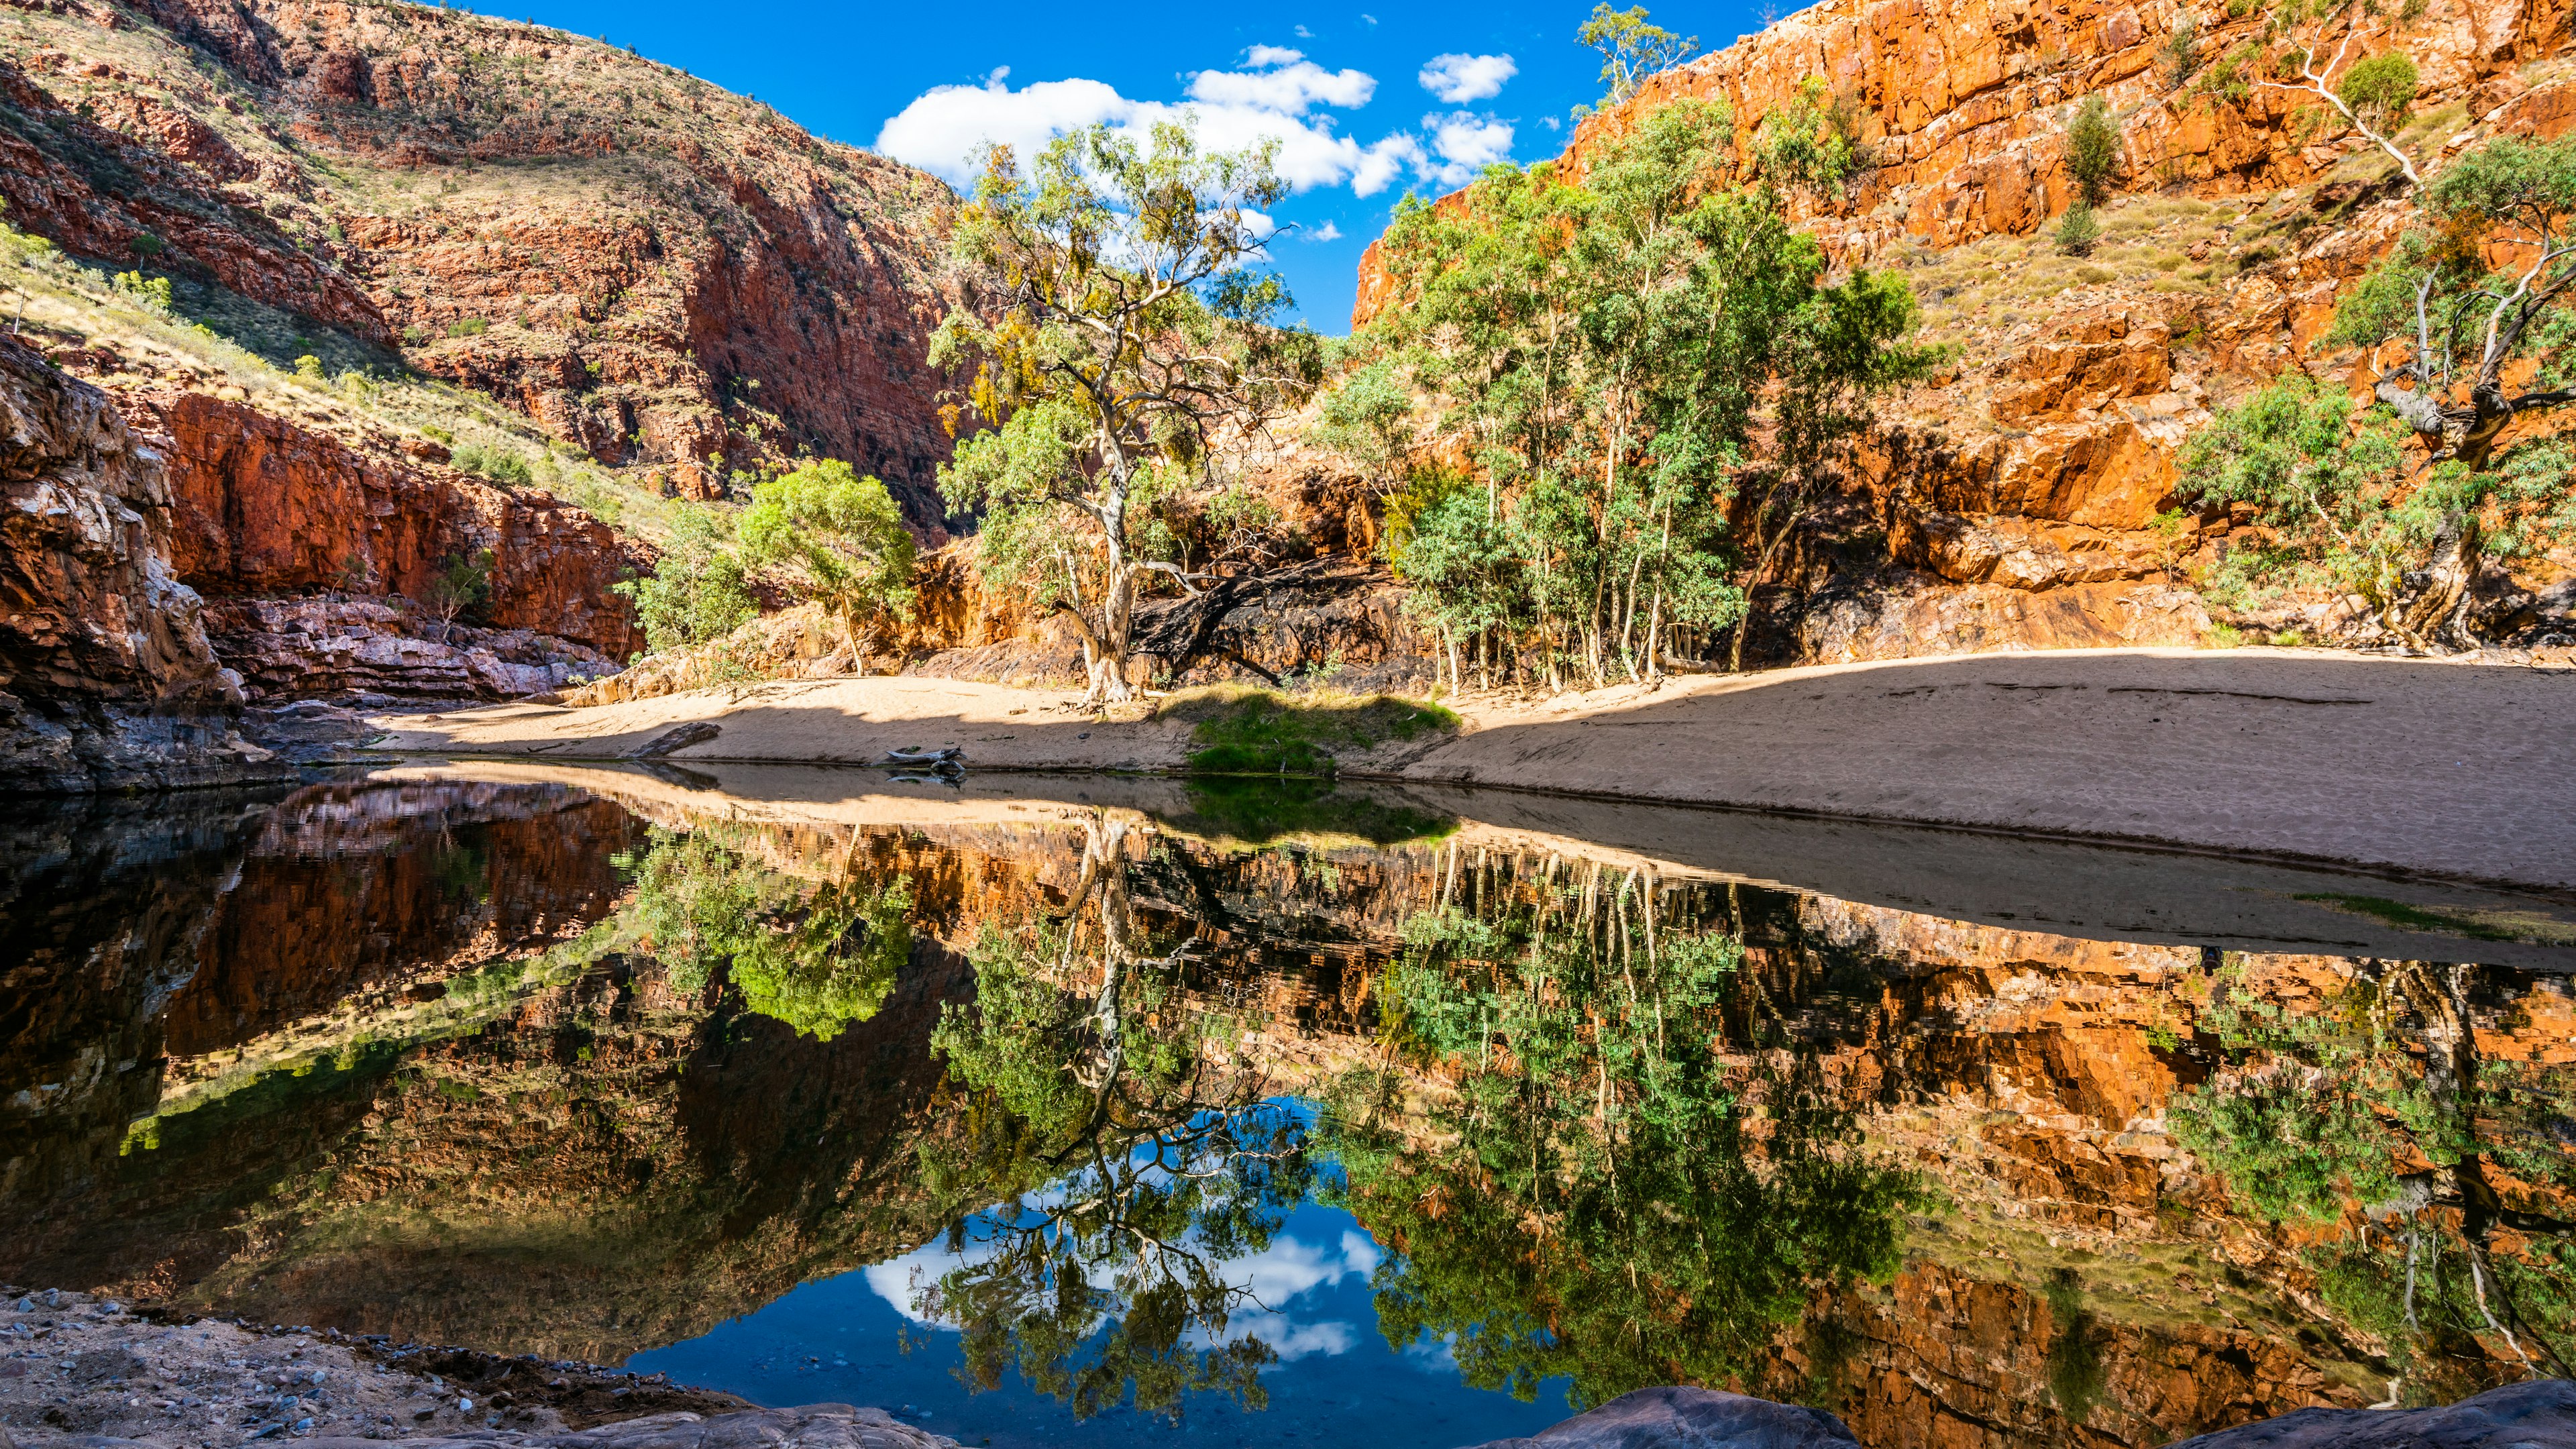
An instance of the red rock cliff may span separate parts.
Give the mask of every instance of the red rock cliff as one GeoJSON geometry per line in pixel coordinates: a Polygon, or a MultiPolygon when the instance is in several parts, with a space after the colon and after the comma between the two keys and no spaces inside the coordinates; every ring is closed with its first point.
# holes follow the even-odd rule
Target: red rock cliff
{"type": "Polygon", "coordinates": [[[763,105],[585,37],[433,6],[357,6],[330,0],[151,0],[89,20],[67,5],[23,19],[34,45],[17,71],[0,70],[12,106],[49,123],[0,140],[0,189],[17,221],[85,254],[192,274],[400,352],[410,367],[489,392],[607,465],[648,467],[685,493],[711,494],[733,469],[812,450],[884,476],[926,534],[940,531],[934,468],[947,455],[924,355],[927,331],[962,292],[940,274],[950,191],[928,175],[806,133],[763,105]]]}

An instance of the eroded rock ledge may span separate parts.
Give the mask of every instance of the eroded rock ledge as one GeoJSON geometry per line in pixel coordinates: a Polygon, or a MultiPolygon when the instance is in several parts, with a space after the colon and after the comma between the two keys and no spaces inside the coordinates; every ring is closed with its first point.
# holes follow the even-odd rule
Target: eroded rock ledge
{"type": "Polygon", "coordinates": [[[391,1440],[433,1449],[486,1449],[495,1445],[559,1449],[953,1449],[956,1441],[904,1424],[883,1410],[834,1404],[763,1410],[733,1396],[588,1365],[404,1346],[308,1329],[260,1329],[218,1320],[157,1321],[113,1300],[53,1290],[0,1295],[0,1443],[26,1448],[195,1449],[204,1444],[290,1440],[337,1449],[391,1440]]]}

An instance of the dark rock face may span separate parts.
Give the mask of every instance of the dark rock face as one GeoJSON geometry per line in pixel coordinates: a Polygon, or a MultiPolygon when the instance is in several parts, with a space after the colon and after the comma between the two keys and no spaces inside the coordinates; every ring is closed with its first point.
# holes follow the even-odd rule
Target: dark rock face
{"type": "Polygon", "coordinates": [[[1857,1443],[1838,1417],[1824,1411],[1736,1394],[1686,1387],[1659,1387],[1635,1391],[1529,1437],[1494,1441],[1475,1449],[1820,1449],[1857,1443]]]}
{"type": "Polygon", "coordinates": [[[237,677],[224,671],[206,639],[199,596],[179,580],[171,562],[171,501],[161,460],[136,440],[103,392],[67,376],[16,340],[0,339],[0,791],[63,791],[250,780],[277,774],[267,753],[244,742],[232,727],[242,697],[237,677]]]}
{"type": "Polygon", "coordinates": [[[2406,1411],[2303,1409],[2280,1417],[2182,1441],[2171,1449],[2382,1449],[2551,1449],[2576,1445],[2576,1382],[2547,1378],[2499,1388],[2446,1407],[2406,1411]]]}

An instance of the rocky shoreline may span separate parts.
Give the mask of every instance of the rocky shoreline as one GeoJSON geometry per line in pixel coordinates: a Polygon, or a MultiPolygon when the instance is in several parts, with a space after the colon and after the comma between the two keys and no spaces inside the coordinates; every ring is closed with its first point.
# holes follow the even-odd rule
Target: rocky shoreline
{"type": "Polygon", "coordinates": [[[208,1449],[263,1440],[399,1441],[421,1445],[524,1445],[563,1449],[724,1449],[749,1443],[806,1449],[954,1449],[954,1440],[912,1427],[882,1410],[831,1404],[766,1410],[733,1395],[589,1364],[409,1344],[309,1327],[275,1327],[173,1314],[75,1292],[0,1289],[0,1446],[95,1449],[208,1449]]]}
{"type": "MultiPolygon", "coordinates": [[[[595,1365],[391,1342],[380,1336],[164,1314],[83,1293],[0,1287],[0,1449],[215,1449],[225,1445],[298,1440],[338,1449],[391,1440],[433,1449],[960,1449],[956,1440],[910,1425],[885,1410],[831,1403],[766,1409],[735,1396],[595,1365]]],[[[2445,1407],[2405,1412],[2312,1408],[2190,1440],[2191,1449],[2376,1449],[2380,1446],[2576,1446],[2576,1383],[2536,1378],[2445,1407]]],[[[1478,1449],[1643,1449],[1716,1442],[1748,1449],[1824,1449],[1858,1443],[1834,1414],[1713,1390],[1669,1387],[1640,1390],[1527,1438],[1496,1441],[1478,1449]]]]}

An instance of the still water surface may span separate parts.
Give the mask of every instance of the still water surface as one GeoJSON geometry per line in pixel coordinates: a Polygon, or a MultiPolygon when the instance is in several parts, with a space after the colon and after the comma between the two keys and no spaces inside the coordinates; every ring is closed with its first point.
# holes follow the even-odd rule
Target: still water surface
{"type": "Polygon", "coordinates": [[[958,792],[835,773],[455,769],[404,770],[297,790],[19,811],[0,832],[0,1221],[0,1277],[483,1349],[624,1364],[774,1403],[878,1403],[971,1445],[1358,1442],[1440,1449],[1533,1430],[1632,1387],[1694,1381],[1831,1407],[1869,1444],[2149,1444],[2314,1403],[2442,1402],[2576,1357],[2576,927],[2563,904],[2194,858],[1509,799],[1029,779],[958,792]]]}

